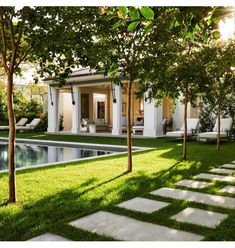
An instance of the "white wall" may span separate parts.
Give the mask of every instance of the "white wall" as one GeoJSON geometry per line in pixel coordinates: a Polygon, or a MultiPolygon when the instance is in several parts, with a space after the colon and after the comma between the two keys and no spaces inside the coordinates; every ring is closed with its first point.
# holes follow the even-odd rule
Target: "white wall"
{"type": "Polygon", "coordinates": [[[71,130],[72,126],[72,102],[71,93],[60,93],[59,96],[59,113],[63,113],[64,129],[62,130],[67,131],[71,130]]]}

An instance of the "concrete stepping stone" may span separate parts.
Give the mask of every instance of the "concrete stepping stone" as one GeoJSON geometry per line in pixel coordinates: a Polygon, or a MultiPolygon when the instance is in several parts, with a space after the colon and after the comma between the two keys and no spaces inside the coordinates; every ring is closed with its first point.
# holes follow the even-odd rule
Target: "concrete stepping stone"
{"type": "Polygon", "coordinates": [[[235,177],[231,176],[227,176],[212,174],[200,173],[202,174],[199,174],[193,177],[196,179],[203,179],[212,180],[219,181],[230,182],[235,183],[235,177]]]}
{"type": "Polygon", "coordinates": [[[133,241],[198,241],[203,239],[203,236],[163,226],[155,224],[144,222],[128,217],[110,213],[103,211],[99,211],[95,213],[71,222],[69,224],[75,227],[101,235],[105,235],[111,237],[118,240],[133,241]]]}
{"type": "Polygon", "coordinates": [[[220,224],[221,220],[222,221],[228,217],[228,215],[215,212],[208,211],[200,209],[188,207],[189,208],[187,208],[175,215],[170,218],[173,219],[177,221],[182,222],[200,225],[208,227],[213,228],[220,224]]]}
{"type": "Polygon", "coordinates": [[[235,198],[226,197],[203,193],[196,192],[185,190],[169,188],[161,188],[152,192],[151,193],[151,194],[180,200],[184,200],[192,202],[196,202],[220,207],[227,208],[235,209],[235,198]]]}
{"type": "Polygon", "coordinates": [[[116,206],[127,209],[141,212],[150,213],[154,212],[169,205],[169,203],[158,201],[148,199],[137,197],[130,200],[124,202],[116,206]]]}
{"type": "Polygon", "coordinates": [[[189,180],[184,180],[180,181],[174,184],[178,186],[183,186],[196,189],[201,189],[207,187],[213,183],[199,181],[189,180]]]}
{"type": "Polygon", "coordinates": [[[219,191],[221,192],[235,194],[235,186],[228,186],[230,185],[226,186],[219,191]]]}
{"type": "Polygon", "coordinates": [[[235,164],[225,164],[220,167],[224,168],[235,169],[235,164]]]}
{"type": "Polygon", "coordinates": [[[47,233],[43,234],[28,240],[29,241],[70,241],[72,240],[66,239],[67,238],[54,234],[50,233],[47,233]]]}
{"type": "Polygon", "coordinates": [[[210,172],[215,173],[227,174],[231,174],[235,173],[235,170],[230,169],[218,168],[214,168],[210,170],[210,172]]]}

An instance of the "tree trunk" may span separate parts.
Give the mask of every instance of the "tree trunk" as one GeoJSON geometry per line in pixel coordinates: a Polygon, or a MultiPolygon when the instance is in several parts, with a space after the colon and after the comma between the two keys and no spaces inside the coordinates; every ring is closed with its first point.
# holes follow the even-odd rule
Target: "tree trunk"
{"type": "Polygon", "coordinates": [[[218,119],[217,134],[217,150],[220,150],[220,128],[221,124],[220,117],[220,103],[218,103],[217,117],[218,119]]]}
{"type": "Polygon", "coordinates": [[[187,111],[188,99],[187,94],[185,94],[184,105],[184,133],[183,148],[183,159],[186,160],[187,158],[187,111]]]}
{"type": "Polygon", "coordinates": [[[127,138],[128,156],[128,172],[132,172],[132,136],[131,115],[131,105],[132,87],[132,80],[130,76],[130,79],[128,83],[128,93],[127,110],[127,138]]]}
{"type": "Polygon", "coordinates": [[[9,202],[12,203],[16,202],[16,193],[15,172],[15,135],[16,131],[15,124],[15,117],[13,105],[13,74],[10,70],[8,73],[7,80],[7,105],[8,111],[9,127],[9,131],[8,152],[8,160],[9,180],[9,202]]]}

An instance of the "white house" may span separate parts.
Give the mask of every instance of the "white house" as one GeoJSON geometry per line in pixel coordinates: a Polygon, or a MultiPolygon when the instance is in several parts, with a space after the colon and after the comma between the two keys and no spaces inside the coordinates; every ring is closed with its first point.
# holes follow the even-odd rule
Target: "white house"
{"type": "MultiPolygon", "coordinates": [[[[65,84],[61,88],[54,79],[44,79],[48,86],[48,133],[58,133],[60,116],[63,116],[64,129],[62,131],[67,133],[78,134],[86,132],[89,133],[109,133],[113,135],[120,135],[125,132],[127,107],[127,82],[124,78],[121,85],[112,85],[110,78],[97,73],[89,68],[84,68],[76,71],[67,79],[65,84]]],[[[137,86],[133,85],[131,120],[133,126],[139,126],[135,129],[140,134],[147,137],[152,137],[161,136],[163,133],[162,123],[164,118],[168,119],[173,118],[174,129],[181,128],[183,120],[183,106],[178,99],[174,111],[171,102],[164,97],[162,101],[162,106],[156,108],[154,101],[150,102],[144,100],[145,96],[141,99],[136,99],[134,93],[137,86]]],[[[189,118],[198,116],[197,110],[189,104],[188,113],[189,118]]]]}

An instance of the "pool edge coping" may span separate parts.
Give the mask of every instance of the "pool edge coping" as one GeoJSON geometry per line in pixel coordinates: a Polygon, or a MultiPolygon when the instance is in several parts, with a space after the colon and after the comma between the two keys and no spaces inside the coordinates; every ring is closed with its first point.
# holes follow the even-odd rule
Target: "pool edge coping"
{"type": "MultiPolygon", "coordinates": [[[[115,148],[127,149],[127,146],[117,145],[97,144],[89,143],[69,142],[47,140],[27,139],[16,138],[15,141],[28,142],[32,144],[42,144],[42,143],[46,145],[55,145],[59,143],[61,145],[69,145],[69,147],[74,147],[71,145],[77,146],[81,145],[97,147],[101,146],[105,148],[109,148],[111,147],[115,148]]],[[[128,152],[126,151],[120,152],[122,151],[118,151],[112,154],[108,154],[90,157],[88,157],[80,159],[76,159],[51,163],[42,164],[34,166],[28,166],[24,167],[16,168],[16,171],[28,170],[32,169],[36,169],[45,167],[54,166],[70,163],[89,160],[106,158],[109,157],[128,154],[128,152]]],[[[145,151],[149,151],[157,148],[147,147],[132,146],[132,149],[136,149],[131,153],[137,153],[145,151]]],[[[8,173],[8,169],[5,170],[1,171],[0,170],[0,174],[8,173]]],[[[1,136],[0,140],[7,141],[8,141],[8,138],[2,137],[1,136]]]]}

